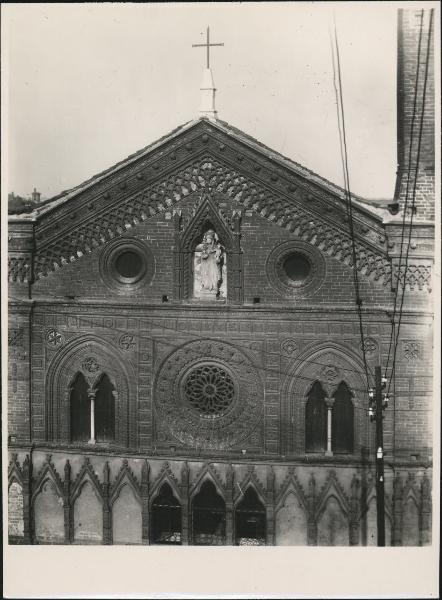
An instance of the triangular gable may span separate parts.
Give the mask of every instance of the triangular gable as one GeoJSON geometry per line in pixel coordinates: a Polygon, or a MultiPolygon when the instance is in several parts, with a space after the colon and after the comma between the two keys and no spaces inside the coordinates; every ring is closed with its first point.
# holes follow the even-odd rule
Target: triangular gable
{"type": "MultiPolygon", "coordinates": [[[[36,249],[34,263],[34,277],[38,279],[94,250],[108,241],[154,215],[170,209],[192,193],[205,194],[217,193],[226,195],[236,203],[239,209],[251,210],[347,264],[351,264],[351,240],[348,228],[343,190],[286,159],[280,157],[244,134],[224,125],[202,119],[179,131],[176,135],[120,164],[44,207],[39,214],[34,215],[36,249]]],[[[353,210],[358,266],[362,272],[377,279],[389,279],[391,271],[385,245],[385,238],[380,218],[355,205],[353,210]]]]}

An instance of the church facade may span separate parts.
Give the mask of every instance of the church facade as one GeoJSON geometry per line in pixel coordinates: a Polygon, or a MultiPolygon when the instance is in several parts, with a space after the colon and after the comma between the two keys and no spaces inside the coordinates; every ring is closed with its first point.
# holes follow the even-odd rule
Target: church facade
{"type": "MultiPolygon", "coordinates": [[[[371,383],[375,367],[387,361],[400,248],[408,160],[412,157],[409,109],[415,91],[406,87],[417,68],[417,35],[420,10],[400,13],[398,89],[400,98],[397,216],[360,198],[353,199],[353,227],[362,305],[363,347],[355,301],[352,243],[344,191],[219,119],[202,117],[187,124],[99,175],[23,214],[9,216],[9,543],[45,544],[300,545],[376,545],[375,430],[368,414],[368,389],[363,357],[365,353],[371,383]]],[[[414,175],[418,192],[405,282],[406,292],[390,402],[384,419],[386,520],[386,545],[422,545],[431,543],[432,405],[432,329],[431,294],[434,230],[434,107],[431,62],[428,89],[417,112],[424,115],[423,146],[414,175]]]]}

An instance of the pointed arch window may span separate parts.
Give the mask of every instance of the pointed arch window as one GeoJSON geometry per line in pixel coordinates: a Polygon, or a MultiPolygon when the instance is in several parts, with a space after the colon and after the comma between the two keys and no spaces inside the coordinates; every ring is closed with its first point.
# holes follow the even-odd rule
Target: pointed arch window
{"type": "Polygon", "coordinates": [[[70,405],[70,442],[86,442],[94,444],[96,442],[113,442],[115,438],[115,389],[108,376],[103,374],[92,390],[83,373],[78,372],[75,376],[70,387],[69,401],[70,405]]]}
{"type": "Polygon", "coordinates": [[[225,539],[226,506],[224,501],[218,493],[214,484],[210,481],[205,481],[202,485],[200,490],[193,500],[192,505],[192,525],[193,543],[196,545],[225,545],[225,539]]]}
{"type": "Polygon", "coordinates": [[[74,377],[70,389],[70,442],[87,442],[90,437],[90,410],[89,387],[82,373],[77,373],[74,377]]]}
{"type": "Polygon", "coordinates": [[[325,402],[326,394],[319,381],[315,381],[310,389],[305,409],[305,452],[325,452],[327,445],[327,410],[325,402]]]}
{"type": "Polygon", "coordinates": [[[253,487],[249,486],[240,501],[237,505],[235,511],[235,545],[265,545],[266,541],[266,509],[253,487]]]}
{"type": "Polygon", "coordinates": [[[174,495],[172,489],[168,483],[164,483],[161,487],[158,495],[152,503],[151,514],[151,544],[176,545],[181,545],[182,517],[181,505],[174,495]]]}
{"type": "Polygon", "coordinates": [[[332,449],[333,453],[353,453],[354,449],[354,408],[352,400],[352,394],[345,382],[341,382],[333,396],[334,400],[332,412],[332,449]]]}

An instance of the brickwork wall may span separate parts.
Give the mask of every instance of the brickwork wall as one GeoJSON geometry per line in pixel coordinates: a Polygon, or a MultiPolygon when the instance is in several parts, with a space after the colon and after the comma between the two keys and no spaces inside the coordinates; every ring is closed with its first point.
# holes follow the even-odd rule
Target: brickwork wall
{"type": "MultiPolygon", "coordinates": [[[[320,287],[313,292],[295,299],[289,296],[285,297],[272,286],[267,274],[267,262],[273,249],[285,241],[299,241],[296,236],[248,210],[244,215],[241,230],[241,246],[243,255],[244,301],[252,304],[254,297],[259,297],[261,303],[300,305],[325,305],[354,304],[354,289],[352,268],[336,259],[323,255],[326,263],[325,276],[320,287]]],[[[135,238],[144,242],[152,251],[155,261],[155,273],[153,279],[138,289],[131,290],[130,297],[134,302],[146,300],[161,302],[164,294],[173,300],[173,225],[170,213],[163,213],[132,229],[124,237],[128,239],[135,238]]],[[[79,299],[84,298],[127,298],[127,296],[109,288],[104,282],[100,274],[100,254],[104,249],[98,249],[93,252],[37,281],[33,286],[32,293],[33,298],[50,297],[65,298],[69,295],[79,299]]],[[[393,296],[388,284],[374,281],[360,274],[361,288],[361,296],[366,304],[374,307],[387,305],[393,296]]],[[[234,204],[226,199],[225,204],[232,209],[234,204]]],[[[183,202],[183,211],[187,208],[183,202]]],[[[416,298],[419,303],[420,294],[416,298]]],[[[227,256],[227,270],[229,265],[227,256]]]]}
{"type": "MultiPolygon", "coordinates": [[[[119,355],[120,371],[138,373],[129,398],[121,394],[120,402],[131,402],[128,430],[133,431],[131,446],[151,451],[159,442],[154,440],[153,401],[155,393],[155,378],[165,358],[189,342],[214,339],[227,343],[251,356],[264,383],[265,409],[264,441],[245,444],[253,452],[268,454],[294,452],[303,453],[304,425],[293,419],[296,413],[295,404],[304,401],[309,382],[322,377],[321,371],[328,360],[340,367],[339,353],[352,358],[354,363],[342,362],[342,376],[356,392],[356,423],[361,439],[356,440],[356,448],[366,444],[364,431],[371,428],[364,410],[366,382],[363,371],[358,322],[354,314],[296,311],[277,315],[261,306],[221,313],[215,308],[202,310],[194,307],[184,311],[167,304],[162,306],[107,308],[103,306],[71,307],[64,305],[36,306],[32,333],[37,343],[33,345],[32,364],[40,365],[33,381],[33,439],[43,441],[49,435],[46,429],[48,410],[61,410],[60,396],[68,392],[58,389],[48,375],[61,352],[68,362],[60,363],[61,372],[72,365],[69,348],[92,334],[94,341],[88,352],[96,345],[96,353],[103,361],[110,352],[119,355]],[[61,337],[60,346],[54,349],[38,342],[55,330],[61,337]],[[128,336],[134,348],[124,349],[118,344],[122,336],[128,336]],[[295,396],[290,386],[298,377],[302,388],[295,396]],[[323,354],[317,356],[318,347],[323,354]]],[[[385,429],[386,450],[390,453],[428,455],[431,444],[431,355],[432,321],[421,317],[418,325],[405,316],[396,358],[396,378],[391,390],[395,399],[386,414],[385,429]]],[[[370,371],[379,363],[386,365],[389,341],[390,325],[387,315],[374,313],[364,318],[364,332],[368,345],[367,358],[370,371]]],[[[118,377],[113,362],[102,366],[113,377],[118,377]]],[[[13,427],[19,428],[22,421],[20,415],[11,421],[13,427]]],[[[56,429],[61,441],[68,442],[62,429],[56,429]]],[[[117,413],[124,415],[128,409],[126,405],[117,413]]]]}
{"type": "Polygon", "coordinates": [[[23,441],[30,440],[30,412],[31,408],[30,395],[30,379],[31,375],[30,352],[30,307],[24,306],[11,305],[9,313],[8,334],[8,420],[9,426],[8,435],[23,441]]]}
{"type": "Polygon", "coordinates": [[[408,187],[408,206],[411,205],[412,191],[416,177],[416,221],[434,219],[434,116],[435,95],[434,90],[434,23],[430,33],[430,10],[399,10],[398,23],[399,28],[398,39],[398,159],[399,170],[396,195],[401,204],[404,203],[407,191],[408,169],[411,164],[411,177],[408,187]],[[422,124],[422,134],[418,170],[416,175],[419,133],[422,124]],[[425,96],[424,100],[425,72],[427,68],[427,50],[429,46],[429,56],[425,96]]]}

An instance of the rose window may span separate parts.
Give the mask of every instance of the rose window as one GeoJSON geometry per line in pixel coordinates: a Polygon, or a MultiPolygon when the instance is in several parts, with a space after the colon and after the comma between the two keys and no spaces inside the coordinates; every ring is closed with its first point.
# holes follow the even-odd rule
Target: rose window
{"type": "Polygon", "coordinates": [[[235,395],[235,387],[231,376],[221,367],[214,365],[205,365],[199,366],[192,370],[184,381],[183,390],[185,399],[198,414],[203,417],[215,417],[224,414],[233,402],[235,395]]]}

